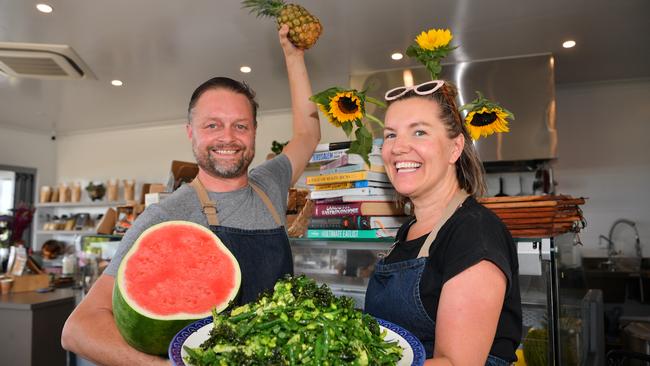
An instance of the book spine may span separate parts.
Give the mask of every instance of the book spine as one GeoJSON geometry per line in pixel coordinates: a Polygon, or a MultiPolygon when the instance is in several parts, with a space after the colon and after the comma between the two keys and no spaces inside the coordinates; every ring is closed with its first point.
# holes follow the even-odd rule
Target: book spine
{"type": "Polygon", "coordinates": [[[341,173],[347,173],[352,172],[361,171],[365,169],[365,166],[361,164],[353,164],[349,165],[345,165],[340,167],[322,170],[320,171],[320,175],[332,174],[341,173]]]}
{"type": "Polygon", "coordinates": [[[346,230],[355,229],[372,229],[371,225],[367,216],[343,216],[345,217],[323,218],[312,218],[309,223],[308,228],[311,229],[348,229],[346,230]]]}
{"type": "Polygon", "coordinates": [[[325,198],[321,199],[313,200],[315,204],[339,204],[343,203],[343,201],[341,197],[333,197],[331,198],[325,198]]]}
{"type": "Polygon", "coordinates": [[[314,185],[314,191],[331,190],[341,189],[358,188],[366,188],[370,187],[381,188],[392,188],[392,185],[382,182],[373,182],[366,180],[359,181],[339,183],[324,184],[314,185]]]}
{"type": "Polygon", "coordinates": [[[338,158],[328,163],[321,165],[320,169],[321,171],[340,167],[348,164],[348,154],[344,154],[338,158]]]}
{"type": "Polygon", "coordinates": [[[311,185],[328,183],[347,182],[367,179],[367,171],[357,171],[359,172],[342,173],[312,176],[307,177],[306,183],[311,185]]]}
{"type": "Polygon", "coordinates": [[[397,196],[393,194],[388,195],[353,195],[341,196],[340,199],[341,202],[394,202],[397,200],[397,196]]]}
{"type": "Polygon", "coordinates": [[[315,185],[314,188],[315,191],[336,190],[342,189],[355,188],[356,187],[355,182],[347,182],[345,183],[335,183],[329,184],[315,185]]]}
{"type": "Polygon", "coordinates": [[[314,152],[333,151],[331,150],[348,149],[351,145],[351,141],[344,141],[340,142],[337,142],[318,144],[314,152]]]}
{"type": "Polygon", "coordinates": [[[309,163],[325,162],[337,159],[346,153],[347,149],[343,149],[339,150],[329,151],[318,152],[314,153],[309,161],[309,163]]]}
{"type": "Polygon", "coordinates": [[[313,217],[338,217],[356,215],[360,215],[361,203],[351,203],[349,204],[316,204],[314,209],[314,213],[313,217]]]}
{"type": "Polygon", "coordinates": [[[335,197],[340,197],[348,195],[368,195],[372,194],[371,190],[380,188],[349,188],[347,189],[324,190],[312,191],[310,193],[310,199],[317,199],[335,197]]]}
{"type": "Polygon", "coordinates": [[[377,229],[361,230],[330,229],[307,229],[307,237],[315,239],[342,239],[346,238],[355,239],[372,239],[389,236],[383,234],[383,232],[377,229]]]}

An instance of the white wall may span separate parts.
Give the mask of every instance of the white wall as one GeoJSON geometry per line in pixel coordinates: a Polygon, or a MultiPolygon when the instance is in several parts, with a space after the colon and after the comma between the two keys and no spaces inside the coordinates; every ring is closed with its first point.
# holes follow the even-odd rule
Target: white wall
{"type": "MultiPolygon", "coordinates": [[[[555,167],[558,192],[589,198],[583,208],[588,227],[580,234],[584,244],[583,255],[588,256],[606,255],[606,251],[598,245],[598,235],[608,235],[612,223],[619,218],[626,218],[636,222],[640,233],[644,256],[650,256],[650,141],[650,79],[636,81],[614,82],[584,85],[558,86],[556,95],[559,144],[559,159],[555,167]]],[[[630,238],[632,230],[621,228],[620,239],[630,238]]],[[[623,246],[628,248],[632,245],[626,241],[623,246]]]]}
{"type": "Polygon", "coordinates": [[[84,186],[89,181],[106,181],[110,179],[135,179],[138,186],[142,183],[166,183],[172,160],[194,161],[190,143],[185,133],[184,122],[179,120],[174,122],[165,122],[158,126],[142,127],[90,132],[60,136],[57,140],[57,181],[68,183],[75,181],[82,181],[84,186]]]}
{"type": "Polygon", "coordinates": [[[46,134],[25,131],[4,127],[0,127],[0,165],[6,165],[33,168],[37,169],[37,173],[36,182],[37,186],[53,184],[56,180],[56,142],[51,140],[50,136],[46,134]]]}
{"type": "MultiPolygon", "coordinates": [[[[191,149],[191,144],[185,133],[185,120],[161,122],[161,126],[151,126],[81,133],[58,137],[56,145],[58,158],[56,162],[58,182],[70,183],[76,181],[81,181],[83,186],[89,181],[104,181],[115,178],[122,179],[136,179],[137,187],[142,183],[166,183],[172,160],[195,161],[191,149]]],[[[258,119],[258,127],[256,141],[256,156],[251,166],[255,166],[264,161],[271,148],[272,140],[283,142],[291,138],[291,112],[287,110],[278,111],[260,112],[258,119]]],[[[347,139],[341,129],[335,129],[321,116],[322,141],[341,141],[347,139]]]]}

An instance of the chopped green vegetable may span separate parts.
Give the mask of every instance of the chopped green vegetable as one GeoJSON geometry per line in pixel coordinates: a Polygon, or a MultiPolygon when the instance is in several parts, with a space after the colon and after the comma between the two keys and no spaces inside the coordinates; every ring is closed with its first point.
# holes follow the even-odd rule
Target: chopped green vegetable
{"type": "Polygon", "coordinates": [[[312,280],[304,276],[287,277],[276,283],[273,293],[262,293],[256,302],[244,305],[219,314],[213,312],[213,327],[207,340],[197,348],[184,347],[188,355],[184,361],[196,366],[257,365],[395,365],[402,355],[402,349],[396,342],[384,342],[385,332],[381,332],[376,319],[354,308],[354,301],[347,297],[336,297],[326,285],[319,286],[312,280]]]}

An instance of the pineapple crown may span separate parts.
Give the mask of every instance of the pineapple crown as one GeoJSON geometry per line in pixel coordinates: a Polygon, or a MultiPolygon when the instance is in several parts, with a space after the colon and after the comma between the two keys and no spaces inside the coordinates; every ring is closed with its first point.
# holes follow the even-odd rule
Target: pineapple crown
{"type": "Polygon", "coordinates": [[[285,2],[282,0],[243,0],[243,8],[250,8],[250,13],[255,13],[257,17],[261,17],[265,16],[272,17],[278,17],[280,14],[280,12],[285,5],[285,2]]]}

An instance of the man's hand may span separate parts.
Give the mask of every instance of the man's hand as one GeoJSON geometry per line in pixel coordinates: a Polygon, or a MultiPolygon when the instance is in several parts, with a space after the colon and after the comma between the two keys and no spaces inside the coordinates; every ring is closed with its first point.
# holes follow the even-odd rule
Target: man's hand
{"type": "Polygon", "coordinates": [[[287,36],[289,31],[289,25],[283,24],[278,32],[280,41],[286,59],[296,56],[304,56],[304,50],[299,49],[294,46],[290,41],[287,36]]]}

